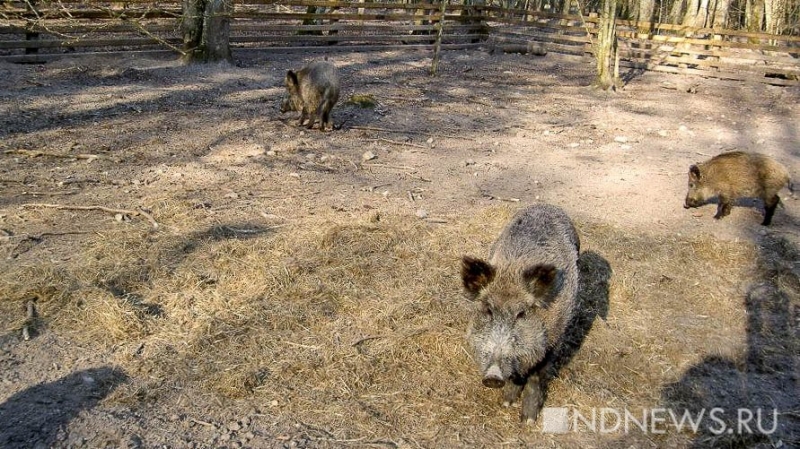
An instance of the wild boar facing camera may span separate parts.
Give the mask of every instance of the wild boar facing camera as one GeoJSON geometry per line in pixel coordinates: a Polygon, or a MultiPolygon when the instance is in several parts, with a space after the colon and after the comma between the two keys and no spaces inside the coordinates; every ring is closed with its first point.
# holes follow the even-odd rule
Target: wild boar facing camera
{"type": "Polygon", "coordinates": [[[290,111],[301,111],[299,123],[300,127],[308,119],[307,129],[311,129],[316,121],[319,120],[320,130],[324,131],[326,127],[333,129],[330,114],[339,97],[340,83],[337,71],[333,64],[326,61],[321,61],[312,63],[297,71],[288,70],[284,81],[288,93],[281,104],[280,110],[282,113],[290,111]]]}
{"type": "Polygon", "coordinates": [[[764,202],[765,214],[762,225],[770,225],[776,208],[780,201],[778,193],[787,184],[791,187],[788,171],[783,165],[763,154],[735,151],[718,155],[705,162],[690,166],[688,178],[688,190],[684,204],[684,208],[694,208],[708,203],[715,196],[718,202],[717,212],[714,218],[720,219],[730,214],[731,208],[736,200],[746,198],[758,198],[764,202]]]}
{"type": "Polygon", "coordinates": [[[521,419],[529,424],[535,422],[544,401],[546,377],[576,308],[578,285],[579,238],[571,220],[563,210],[552,205],[538,204],[520,210],[502,232],[492,247],[487,261],[467,256],[462,259],[462,280],[467,295],[474,303],[475,309],[467,335],[485,386],[492,388],[503,388],[504,404],[508,405],[522,397],[521,419]]]}

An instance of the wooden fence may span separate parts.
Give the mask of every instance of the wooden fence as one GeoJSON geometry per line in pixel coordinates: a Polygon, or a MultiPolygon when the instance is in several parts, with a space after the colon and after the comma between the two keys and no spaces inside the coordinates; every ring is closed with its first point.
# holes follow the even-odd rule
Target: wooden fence
{"type": "MultiPolygon", "coordinates": [[[[785,36],[729,30],[692,28],[678,25],[618,20],[617,33],[619,41],[620,66],[635,69],[691,74],[727,79],[764,82],[777,85],[800,85],[800,36],[785,36]]],[[[596,38],[599,19],[593,15],[587,17],[555,15],[542,13],[534,14],[517,11],[510,18],[509,11],[496,8],[487,8],[487,17],[497,17],[497,21],[489,22],[491,39],[514,43],[539,42],[550,51],[574,55],[593,55],[593,43],[596,38]]]]}
{"type": "MultiPolygon", "coordinates": [[[[480,9],[449,5],[441,21],[440,4],[364,3],[352,1],[282,0],[236,0],[232,14],[230,42],[233,49],[251,49],[285,51],[299,48],[324,47],[326,51],[340,49],[353,50],[384,49],[396,46],[427,47],[433,43],[440,21],[443,27],[442,49],[475,47],[486,38],[487,29],[480,9]]],[[[180,25],[181,7],[175,0],[155,3],[149,0],[133,0],[117,3],[76,2],[72,0],[62,0],[33,11],[23,3],[5,3],[5,9],[0,7],[0,25],[0,59],[18,62],[34,62],[51,59],[56,55],[73,52],[101,51],[105,52],[179,50],[182,44],[180,25]]]]}
{"type": "MultiPolygon", "coordinates": [[[[399,48],[431,48],[439,24],[443,27],[443,49],[461,49],[485,46],[487,40],[517,44],[540,43],[548,52],[587,56],[592,54],[598,20],[596,16],[567,16],[491,7],[448,4],[442,18],[439,4],[306,0],[236,0],[231,17],[231,44],[235,52],[250,50],[285,52],[290,51],[381,50],[399,48]]],[[[95,52],[178,52],[183,44],[180,27],[181,7],[177,0],[128,0],[124,2],[82,2],[74,0],[38,4],[12,1],[0,4],[0,60],[19,62],[42,62],[64,54],[95,52]]],[[[617,25],[622,68],[694,74],[713,77],[764,82],[780,85],[800,85],[800,37],[771,35],[718,29],[698,29],[674,25],[621,21],[617,25]]]]}

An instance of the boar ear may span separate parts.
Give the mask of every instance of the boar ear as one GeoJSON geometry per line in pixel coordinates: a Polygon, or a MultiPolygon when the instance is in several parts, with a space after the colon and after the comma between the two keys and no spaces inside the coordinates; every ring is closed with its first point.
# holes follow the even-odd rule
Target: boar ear
{"type": "Polygon", "coordinates": [[[700,171],[698,166],[696,165],[691,165],[689,169],[690,180],[691,179],[696,181],[700,179],[700,171]]]}
{"type": "Polygon", "coordinates": [[[298,81],[297,75],[294,71],[290,70],[288,70],[286,76],[286,84],[295,86],[299,84],[298,81]]]}
{"type": "Polygon", "coordinates": [[[549,298],[555,286],[558,274],[558,270],[555,266],[548,264],[541,264],[527,268],[523,273],[523,280],[529,291],[537,298],[549,298]]]}
{"type": "Polygon", "coordinates": [[[480,291],[493,281],[495,274],[495,270],[491,265],[484,261],[473,257],[465,256],[462,260],[462,264],[461,273],[464,287],[468,294],[474,299],[480,291]]]}

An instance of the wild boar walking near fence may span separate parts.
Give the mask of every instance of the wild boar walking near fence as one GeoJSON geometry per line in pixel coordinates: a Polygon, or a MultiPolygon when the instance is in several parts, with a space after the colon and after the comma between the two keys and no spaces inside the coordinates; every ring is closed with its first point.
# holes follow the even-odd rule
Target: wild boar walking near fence
{"type": "Polygon", "coordinates": [[[780,202],[779,191],[786,185],[793,190],[788,171],[782,164],[763,154],[735,151],[718,155],[705,162],[689,166],[688,190],[684,205],[685,208],[700,207],[716,197],[718,206],[714,218],[720,219],[730,214],[732,206],[737,199],[758,198],[764,202],[765,213],[762,225],[770,225],[776,208],[780,202]]]}
{"type": "Polygon", "coordinates": [[[297,72],[291,70],[287,71],[285,79],[287,94],[282,103],[280,109],[282,113],[290,111],[301,111],[299,122],[300,127],[308,119],[307,129],[311,129],[316,121],[319,120],[321,131],[325,131],[326,126],[333,130],[333,125],[330,114],[339,97],[340,83],[338,74],[334,65],[326,61],[312,62],[297,72]]]}

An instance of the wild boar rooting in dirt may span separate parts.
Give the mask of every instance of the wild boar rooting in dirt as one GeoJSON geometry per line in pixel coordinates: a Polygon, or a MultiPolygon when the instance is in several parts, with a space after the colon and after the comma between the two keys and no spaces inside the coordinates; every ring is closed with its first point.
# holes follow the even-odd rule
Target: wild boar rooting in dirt
{"type": "Polygon", "coordinates": [[[281,113],[292,111],[301,111],[299,122],[300,127],[308,119],[307,129],[311,129],[318,118],[320,125],[320,130],[324,132],[326,127],[333,129],[330,114],[339,97],[340,83],[337,71],[333,64],[326,61],[312,62],[297,72],[288,70],[285,79],[287,94],[282,103],[280,109],[281,113]]]}
{"type": "Polygon", "coordinates": [[[552,205],[538,204],[519,211],[503,231],[492,247],[487,261],[467,256],[462,259],[462,281],[468,297],[475,302],[476,309],[468,329],[467,338],[472,347],[485,387],[503,388],[504,404],[509,405],[522,396],[521,418],[529,424],[535,422],[544,401],[547,375],[563,336],[576,308],[578,281],[579,238],[571,220],[563,210],[552,205]]]}
{"type": "Polygon", "coordinates": [[[732,204],[738,199],[751,198],[760,198],[764,203],[765,213],[762,225],[770,225],[775,209],[780,202],[779,191],[787,184],[792,190],[788,171],[783,165],[763,154],[735,151],[718,155],[705,162],[690,166],[688,178],[688,190],[684,206],[686,208],[700,207],[716,197],[718,204],[715,220],[730,215],[732,204]]]}

